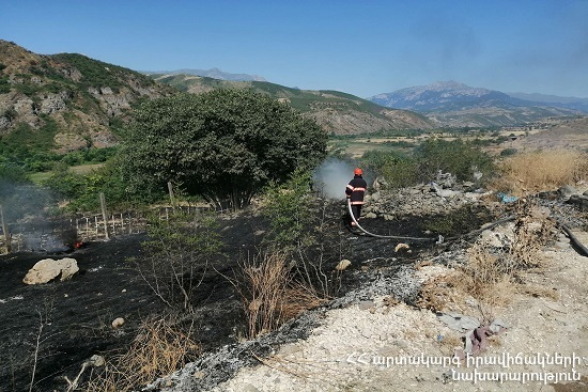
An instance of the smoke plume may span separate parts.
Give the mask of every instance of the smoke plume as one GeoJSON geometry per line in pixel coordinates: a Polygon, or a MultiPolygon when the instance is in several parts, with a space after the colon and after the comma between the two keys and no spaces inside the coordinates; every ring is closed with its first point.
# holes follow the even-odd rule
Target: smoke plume
{"type": "Polygon", "coordinates": [[[320,191],[323,196],[330,199],[340,200],[345,198],[345,188],[349,182],[353,177],[354,166],[349,162],[334,158],[330,158],[323,162],[320,167],[318,167],[313,176],[313,186],[315,190],[320,191]]]}

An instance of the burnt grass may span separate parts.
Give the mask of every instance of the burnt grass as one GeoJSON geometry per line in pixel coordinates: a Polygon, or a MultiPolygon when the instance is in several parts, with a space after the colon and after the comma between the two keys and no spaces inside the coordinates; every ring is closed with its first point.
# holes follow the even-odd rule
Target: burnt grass
{"type": "MultiPolygon", "coordinates": [[[[172,312],[143,282],[130,258],[140,259],[145,251],[141,244],[149,238],[145,234],[114,238],[109,241],[88,243],[83,248],[68,253],[22,252],[0,256],[0,392],[28,391],[33,377],[34,355],[39,340],[33,391],[62,391],[68,388],[63,376],[73,380],[80,370],[82,363],[95,354],[108,356],[123,352],[132,342],[141,323],[153,317],[162,317],[172,312]],[[28,286],[21,281],[29,270],[38,260],[49,258],[73,257],[77,260],[81,272],[68,281],[28,286]],[[120,329],[112,329],[111,321],[122,316],[126,322],[120,329]]],[[[244,328],[245,319],[240,298],[226,276],[233,277],[241,261],[260,251],[267,234],[268,222],[258,216],[241,216],[231,219],[221,219],[219,230],[223,243],[224,256],[213,262],[214,267],[201,272],[202,282],[192,300],[194,310],[189,316],[193,327],[193,339],[200,344],[204,352],[210,352],[224,345],[235,342],[235,331],[244,328]]],[[[413,242],[354,235],[347,229],[344,204],[330,203],[313,207],[323,224],[324,230],[317,239],[323,246],[314,245],[306,253],[310,260],[323,252],[325,273],[335,291],[330,294],[336,297],[360,286],[365,271],[415,263],[426,252],[435,252],[435,241],[413,242]],[[342,258],[352,260],[351,266],[342,273],[335,273],[335,267],[342,258]],[[409,242],[411,248],[394,251],[399,242],[409,242]]],[[[372,233],[384,235],[437,238],[438,234],[458,236],[478,228],[492,219],[487,211],[479,209],[456,213],[449,216],[407,216],[389,221],[378,219],[362,220],[360,224],[372,233]]]]}

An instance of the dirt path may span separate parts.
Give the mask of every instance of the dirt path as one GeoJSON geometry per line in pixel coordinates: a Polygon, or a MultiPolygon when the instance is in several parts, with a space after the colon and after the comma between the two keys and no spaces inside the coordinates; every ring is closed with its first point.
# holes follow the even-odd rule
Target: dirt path
{"type": "MultiPolygon", "coordinates": [[[[432,391],[548,391],[567,392],[588,390],[588,267],[588,258],[580,256],[571,247],[560,244],[556,247],[544,249],[540,255],[544,260],[542,269],[526,272],[525,280],[530,287],[541,287],[547,292],[555,293],[552,297],[526,293],[515,293],[508,304],[491,308],[480,306],[471,300],[469,307],[461,309],[463,313],[482,319],[481,308],[485,315],[502,319],[509,327],[506,331],[492,337],[490,345],[476,361],[458,363],[452,358],[455,346],[463,346],[460,339],[462,334],[445,326],[432,311],[412,308],[404,304],[391,304],[381,297],[342,309],[328,311],[325,324],[314,330],[308,340],[282,346],[274,356],[264,360],[262,365],[241,370],[234,378],[211,391],[218,392],[252,392],[321,391],[340,392],[363,391],[432,391]],[[502,377],[503,382],[483,380],[490,377],[502,377]],[[475,382],[469,377],[479,377],[475,382]],[[506,361],[506,365],[495,365],[506,361]]],[[[424,267],[420,272],[424,277],[438,276],[443,267],[424,267]]],[[[588,244],[588,233],[579,233],[579,240],[588,244]]]]}

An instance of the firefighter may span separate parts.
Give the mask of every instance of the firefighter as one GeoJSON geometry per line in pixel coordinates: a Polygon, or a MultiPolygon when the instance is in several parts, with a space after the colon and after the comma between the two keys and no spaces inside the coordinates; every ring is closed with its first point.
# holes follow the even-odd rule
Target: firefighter
{"type": "MultiPolygon", "coordinates": [[[[363,172],[359,167],[354,170],[354,178],[350,181],[345,190],[346,196],[350,201],[351,207],[355,220],[359,220],[361,212],[361,208],[364,202],[364,197],[367,187],[367,182],[362,178],[363,172]]],[[[355,226],[355,223],[352,218],[351,223],[351,227],[355,226]]]]}

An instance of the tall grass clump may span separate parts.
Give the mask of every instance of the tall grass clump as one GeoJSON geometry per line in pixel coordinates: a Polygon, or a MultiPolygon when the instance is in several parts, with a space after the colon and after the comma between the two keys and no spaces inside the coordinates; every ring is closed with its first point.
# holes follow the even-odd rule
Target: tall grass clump
{"type": "Polygon", "coordinates": [[[541,190],[553,189],[566,185],[572,185],[582,180],[588,180],[588,154],[580,151],[557,149],[558,150],[538,151],[518,154],[505,159],[499,163],[499,171],[501,175],[493,182],[492,187],[503,191],[508,191],[516,195],[521,196],[541,190]]]}
{"type": "Polygon", "coordinates": [[[107,359],[105,367],[99,371],[93,371],[88,381],[82,390],[86,392],[121,392],[136,391],[160,377],[166,376],[180,368],[188,362],[197,358],[200,353],[200,349],[197,343],[191,339],[191,327],[183,328],[178,326],[173,316],[169,316],[158,320],[147,320],[142,324],[134,341],[125,353],[113,356],[107,359]]]}

